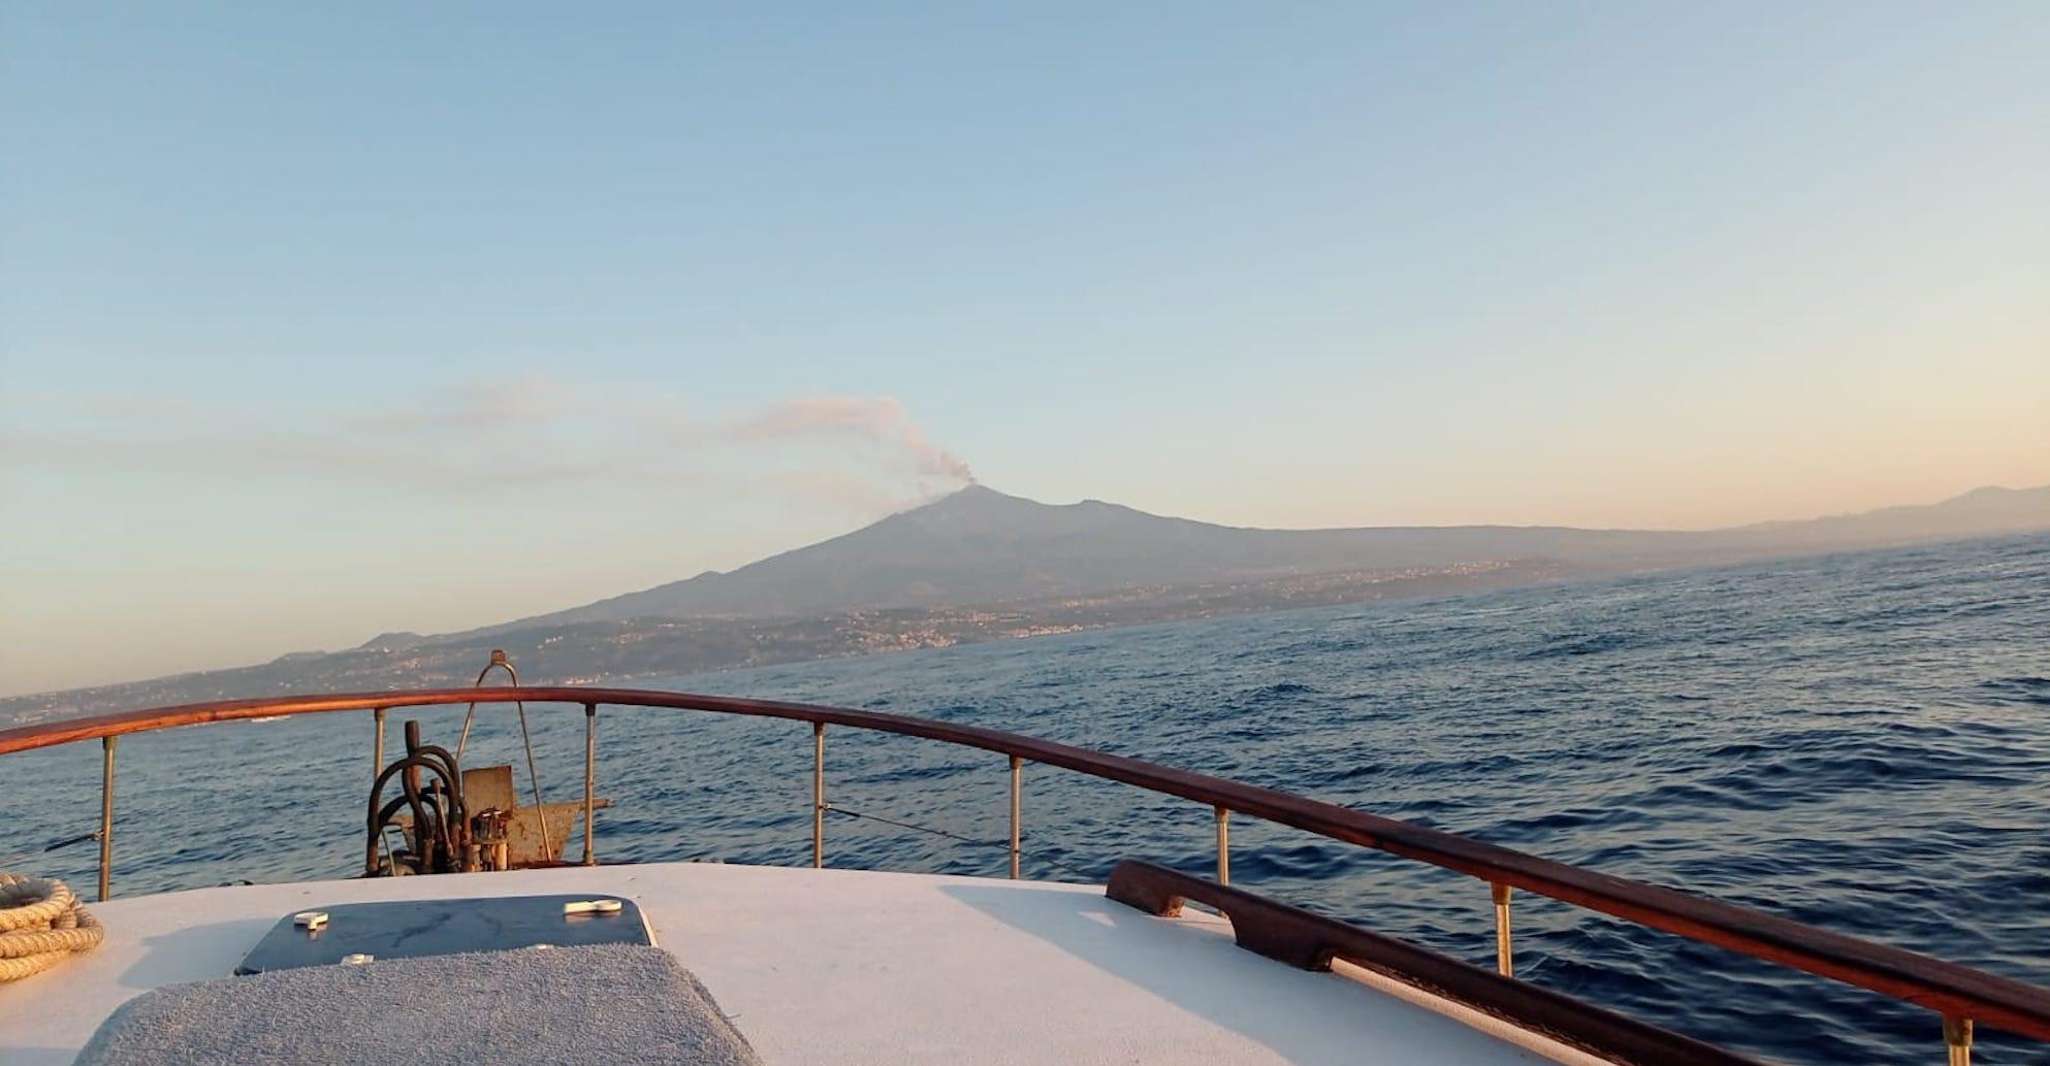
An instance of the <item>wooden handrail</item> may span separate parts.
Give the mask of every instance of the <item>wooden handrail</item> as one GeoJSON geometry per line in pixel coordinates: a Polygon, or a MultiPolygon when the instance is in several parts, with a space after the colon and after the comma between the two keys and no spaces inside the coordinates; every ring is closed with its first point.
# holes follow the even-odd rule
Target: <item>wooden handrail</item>
{"type": "Polygon", "coordinates": [[[1298,969],[1327,972],[1340,959],[1611,1061],[1669,1066],[1759,1066],[1755,1060],[1397,940],[1247,892],[1147,862],[1123,860],[1113,868],[1106,887],[1106,897],[1154,916],[1178,916],[1186,899],[1205,904],[1228,918],[1238,946],[1298,969]]]}
{"type": "Polygon", "coordinates": [[[907,716],[819,705],[649,690],[559,686],[486,689],[466,688],[250,699],[147,709],[0,730],[0,755],[85,740],[203,723],[285,715],[482,702],[568,703],[675,709],[787,719],[898,734],[972,747],[1060,767],[1225,809],[1448,869],[1495,884],[1509,885],[1643,925],[1868,989],[1939,1013],[2050,1041],[2050,990],[1905,950],[1869,942],[1680,891],[1589,871],[1484,842],[1278,791],[1003,731],[907,716]]]}

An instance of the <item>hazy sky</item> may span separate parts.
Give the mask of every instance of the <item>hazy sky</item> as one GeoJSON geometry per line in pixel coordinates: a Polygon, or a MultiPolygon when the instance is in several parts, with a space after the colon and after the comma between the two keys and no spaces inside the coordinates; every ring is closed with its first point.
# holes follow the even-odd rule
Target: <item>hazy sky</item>
{"type": "Polygon", "coordinates": [[[0,693],[122,679],[357,643],[384,629],[446,630],[586,601],[812,541],[957,484],[963,463],[994,488],[1057,502],[1092,496],[1215,521],[1280,526],[1478,521],[1686,527],[1844,511],[2050,477],[2050,4],[2000,4],[1021,5],[1015,10],[825,4],[781,8],[498,4],[424,14],[410,6],[41,5],[17,1],[0,26],[0,693]]]}

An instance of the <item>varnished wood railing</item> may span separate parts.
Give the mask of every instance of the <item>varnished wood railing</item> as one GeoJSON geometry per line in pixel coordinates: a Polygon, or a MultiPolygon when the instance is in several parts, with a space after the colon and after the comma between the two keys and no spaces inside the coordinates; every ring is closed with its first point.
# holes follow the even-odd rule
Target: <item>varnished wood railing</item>
{"type": "Polygon", "coordinates": [[[1560,1043],[1610,1060],[1666,1066],[1760,1066],[1755,1060],[1576,1001],[1567,996],[1291,906],[1155,864],[1126,860],[1113,868],[1105,890],[1108,898],[1156,916],[1178,916],[1186,899],[1204,904],[1228,918],[1237,945],[1294,968],[1325,971],[1341,960],[1560,1043]]]}
{"type": "MultiPolygon", "coordinates": [[[[1462,873],[1489,883],[1497,903],[1501,970],[1509,971],[1507,889],[1518,888],[1650,927],[1868,989],[1939,1013],[1953,1062],[1967,1056],[1973,1022],[2041,1040],[2050,1040],[2050,990],[1668,888],[1613,877],[1452,834],[1270,789],[1002,731],[891,714],[827,706],[663,691],[567,686],[563,687],[467,688],[239,700],[139,710],[0,730],[0,755],[98,738],[106,745],[106,803],[102,815],[111,814],[113,739],[131,733],[213,722],[286,715],[484,702],[562,703],[583,706],[589,716],[600,706],[658,708],[778,718],[812,723],[817,738],[814,772],[815,861],[823,863],[823,728],[841,726],[930,739],[1064,768],[1209,805],[1218,813],[1220,846],[1225,845],[1224,819],[1233,811],[1462,873]]],[[[1220,875],[1229,868],[1220,854],[1220,875]]]]}

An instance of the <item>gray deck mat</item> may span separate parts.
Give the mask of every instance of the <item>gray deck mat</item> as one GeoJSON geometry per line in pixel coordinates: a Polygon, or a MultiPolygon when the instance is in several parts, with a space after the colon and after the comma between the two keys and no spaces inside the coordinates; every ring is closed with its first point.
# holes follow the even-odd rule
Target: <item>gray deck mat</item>
{"type": "Polygon", "coordinates": [[[363,1064],[368,1063],[674,1063],[710,1066],[759,1066],[759,1059],[696,978],[661,948],[625,944],[462,954],[288,970],[154,989],[122,1006],[102,1024],[76,1061],[83,1066],[189,1066],[219,1063],[363,1064]]]}

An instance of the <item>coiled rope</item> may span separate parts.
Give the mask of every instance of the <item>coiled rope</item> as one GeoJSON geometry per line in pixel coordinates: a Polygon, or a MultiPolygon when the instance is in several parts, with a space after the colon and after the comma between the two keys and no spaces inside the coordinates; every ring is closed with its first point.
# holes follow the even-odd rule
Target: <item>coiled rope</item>
{"type": "Polygon", "coordinates": [[[0,873],[0,983],[18,980],[51,967],[72,953],[90,951],[104,940],[104,928],[79,903],[75,895],[62,881],[0,873]]]}

